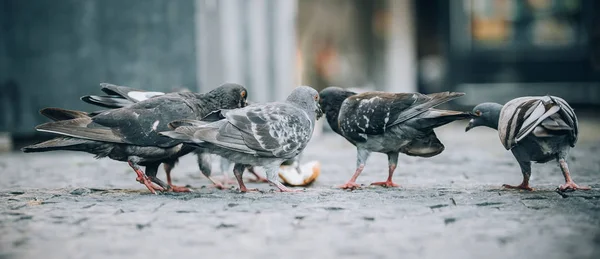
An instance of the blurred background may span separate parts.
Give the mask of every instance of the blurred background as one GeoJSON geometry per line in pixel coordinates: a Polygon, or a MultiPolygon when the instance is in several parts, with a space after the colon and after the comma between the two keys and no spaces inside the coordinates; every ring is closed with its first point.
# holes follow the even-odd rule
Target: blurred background
{"type": "Polygon", "coordinates": [[[175,91],[184,88],[203,93],[227,81],[245,85],[250,90],[249,99],[257,102],[281,100],[297,85],[308,85],[321,89],[331,85],[367,90],[410,92],[462,91],[468,94],[455,102],[466,108],[483,101],[505,102],[517,96],[551,94],[561,96],[577,108],[582,107],[593,111],[600,103],[600,22],[597,17],[600,10],[600,2],[592,0],[229,0],[35,0],[0,0],[0,130],[4,143],[35,137],[34,125],[47,121],[37,112],[43,107],[54,106],[89,111],[95,109],[79,101],[79,96],[100,93],[99,83],[104,82],[150,90],[175,91]]]}

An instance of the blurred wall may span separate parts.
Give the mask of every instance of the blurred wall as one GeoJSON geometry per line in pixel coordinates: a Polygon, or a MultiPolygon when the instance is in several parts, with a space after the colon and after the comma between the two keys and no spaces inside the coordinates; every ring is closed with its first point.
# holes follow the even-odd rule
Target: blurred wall
{"type": "Polygon", "coordinates": [[[0,95],[3,105],[0,114],[0,131],[32,132],[35,125],[46,120],[37,113],[41,107],[58,106],[71,109],[94,110],[78,100],[81,95],[99,92],[99,83],[106,82],[152,90],[171,91],[180,87],[196,88],[195,18],[194,0],[165,1],[161,0],[39,0],[33,1],[11,0],[0,0],[0,24],[2,29],[0,39],[0,95]]]}
{"type": "Polygon", "coordinates": [[[244,85],[249,91],[249,100],[255,102],[262,102],[278,100],[284,100],[298,82],[295,77],[296,45],[295,31],[297,4],[297,0],[196,0],[196,34],[200,36],[197,41],[198,68],[197,72],[199,84],[213,87],[224,82],[235,82],[244,85]]]}

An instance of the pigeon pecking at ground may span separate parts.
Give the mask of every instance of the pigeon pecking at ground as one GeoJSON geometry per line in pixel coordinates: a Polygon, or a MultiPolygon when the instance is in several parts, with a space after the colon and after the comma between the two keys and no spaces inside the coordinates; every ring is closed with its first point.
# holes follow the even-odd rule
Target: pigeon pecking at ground
{"type": "Polygon", "coordinates": [[[199,119],[216,110],[241,108],[246,106],[247,89],[236,84],[225,84],[205,94],[185,93],[172,93],[154,97],[126,107],[104,111],[94,115],[80,112],[54,108],[46,108],[40,113],[56,121],[43,124],[36,127],[38,131],[52,133],[63,136],[44,142],[23,148],[23,152],[40,152],[58,150],[82,151],[94,154],[97,158],[106,157],[119,161],[126,161],[134,170],[138,176],[136,180],[143,184],[153,193],[157,190],[190,191],[185,188],[169,186],[156,177],[158,168],[161,163],[172,164],[180,157],[195,150],[196,146],[184,145],[182,141],[164,137],[158,133],[169,129],[168,125],[170,121],[185,119],[199,119]],[[146,174],[141,170],[140,166],[146,166],[146,174]]]}
{"type": "Polygon", "coordinates": [[[206,148],[211,152],[234,162],[234,174],[239,184],[241,193],[249,191],[242,180],[244,169],[250,166],[261,166],[265,168],[268,181],[284,193],[293,191],[278,181],[278,170],[283,161],[296,157],[305,148],[312,136],[316,120],[321,117],[322,113],[318,103],[319,95],[317,91],[310,87],[302,86],[294,89],[285,102],[278,102],[262,104],[252,104],[242,109],[228,110],[222,110],[214,116],[208,116],[202,121],[192,121],[188,120],[172,122],[171,126],[175,130],[160,133],[175,139],[182,140],[206,148]]]}
{"type": "Polygon", "coordinates": [[[528,190],[533,190],[529,185],[529,180],[531,173],[531,161],[545,163],[554,159],[558,162],[564,176],[566,183],[559,186],[559,190],[589,190],[589,187],[578,186],[571,178],[566,160],[569,150],[576,145],[578,133],[578,123],[577,118],[573,110],[566,101],[561,98],[553,96],[542,96],[538,97],[523,97],[514,99],[503,105],[495,103],[483,103],[474,107],[473,111],[474,117],[469,123],[465,130],[468,131],[474,127],[485,126],[498,130],[500,139],[504,147],[512,152],[519,164],[523,175],[523,181],[519,186],[503,185],[504,187],[528,190]]]}
{"type": "MultiPolygon", "coordinates": [[[[120,108],[130,106],[138,102],[146,100],[155,96],[165,95],[165,92],[148,91],[124,86],[120,86],[106,83],[101,83],[101,90],[108,95],[103,96],[93,95],[88,95],[81,97],[83,101],[94,105],[106,108],[120,108]]],[[[204,152],[202,149],[196,149],[192,152],[196,153],[198,166],[201,173],[211,181],[215,187],[222,189],[226,188],[224,184],[215,180],[212,176],[211,158],[209,153],[204,152]]],[[[178,160],[168,161],[163,164],[167,179],[167,185],[172,186],[171,172],[175,166],[178,160]]],[[[180,91],[183,92],[190,92],[187,88],[180,91]]]]}
{"type": "Polygon", "coordinates": [[[444,146],[436,136],[434,128],[444,125],[453,121],[470,118],[470,113],[455,111],[432,109],[436,106],[464,95],[460,93],[445,92],[426,95],[418,93],[401,93],[367,92],[359,94],[337,87],[328,87],[320,92],[321,99],[320,103],[325,113],[328,123],[334,132],[342,136],[357,147],[357,168],[351,179],[339,188],[352,189],[360,187],[355,181],[362,171],[371,152],[376,152],[388,154],[389,174],[387,180],[383,182],[377,182],[370,184],[388,187],[397,187],[398,185],[391,180],[397,165],[399,152],[412,156],[429,157],[439,154],[444,150],[444,146]]]}

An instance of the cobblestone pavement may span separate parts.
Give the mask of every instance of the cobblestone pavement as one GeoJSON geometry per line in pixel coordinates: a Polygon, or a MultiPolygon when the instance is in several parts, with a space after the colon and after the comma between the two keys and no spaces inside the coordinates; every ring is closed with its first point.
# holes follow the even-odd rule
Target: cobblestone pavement
{"type": "Polygon", "coordinates": [[[332,188],[345,182],[354,171],[356,151],[339,136],[328,134],[315,138],[306,150],[305,161],[319,159],[322,164],[322,175],[303,193],[276,193],[267,184],[249,184],[266,192],[242,194],[233,189],[223,191],[212,188],[197,170],[194,157],[185,157],[173,172],[175,183],[192,185],[196,193],[153,195],[135,181],[135,175],[126,164],[105,159],[97,161],[87,154],[60,152],[35,154],[11,153],[0,155],[0,258],[162,258],[175,257],[226,258],[600,258],[600,133],[597,120],[582,122],[580,139],[569,160],[574,179],[579,184],[592,186],[593,190],[560,194],[554,190],[564,181],[556,163],[534,165],[532,180],[533,192],[502,190],[501,183],[518,184],[521,180],[520,170],[512,155],[501,146],[495,131],[478,128],[466,134],[462,123],[451,124],[436,131],[447,149],[441,154],[429,159],[401,156],[395,179],[401,188],[367,187],[369,182],[386,180],[387,158],[380,154],[373,155],[359,180],[366,187],[352,192],[332,188]]]}

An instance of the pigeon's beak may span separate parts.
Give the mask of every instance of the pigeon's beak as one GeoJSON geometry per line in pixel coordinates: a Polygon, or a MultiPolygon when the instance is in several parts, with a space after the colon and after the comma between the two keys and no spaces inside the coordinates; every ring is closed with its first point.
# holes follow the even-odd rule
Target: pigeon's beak
{"type": "Polygon", "coordinates": [[[316,105],[316,109],[315,111],[316,113],[316,117],[318,121],[323,115],[324,114],[319,103],[317,101],[316,105]]]}
{"type": "Polygon", "coordinates": [[[471,129],[475,127],[475,119],[471,119],[468,124],[466,128],[465,127],[465,132],[467,132],[471,129]]]}

